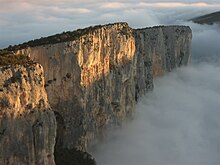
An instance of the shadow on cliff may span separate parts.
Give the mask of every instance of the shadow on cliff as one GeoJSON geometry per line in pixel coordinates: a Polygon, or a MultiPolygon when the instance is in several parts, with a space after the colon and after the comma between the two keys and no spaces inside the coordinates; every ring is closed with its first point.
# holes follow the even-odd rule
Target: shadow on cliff
{"type": "MultiPolygon", "coordinates": [[[[100,77],[86,86],[81,86],[80,94],[76,95],[75,89],[70,90],[73,94],[71,100],[60,101],[57,105],[51,105],[56,117],[57,125],[57,133],[55,149],[55,161],[57,165],[91,165],[96,164],[90,154],[83,152],[89,147],[101,139],[106,136],[107,130],[121,125],[124,120],[132,117],[132,114],[136,103],[141,94],[152,89],[153,85],[152,80],[152,68],[150,59],[145,59],[137,58],[137,55],[133,55],[132,59],[123,58],[122,63],[116,64],[110,64],[110,70],[106,73],[102,72],[100,77]],[[84,102],[80,102],[80,98],[83,98],[84,102]],[[137,62],[139,67],[136,71],[137,62]],[[145,79],[140,78],[142,75],[145,79]],[[141,67],[142,63],[145,67],[141,67]],[[137,71],[140,74],[136,74],[137,71]],[[137,81],[138,79],[143,81],[137,81]]],[[[75,75],[65,74],[69,75],[64,82],[68,83],[76,80],[71,79],[77,79],[79,85],[80,77],[74,78],[75,75]]],[[[50,84],[45,88],[49,90],[50,84]]],[[[87,75],[93,75],[92,73],[87,75]]]]}
{"type": "Polygon", "coordinates": [[[89,153],[85,152],[83,152],[75,148],[68,149],[63,147],[64,134],[66,129],[65,126],[64,120],[60,113],[56,111],[54,111],[55,116],[56,118],[57,124],[56,137],[56,141],[55,145],[54,154],[56,165],[96,165],[96,163],[95,161],[89,153]]]}
{"type": "MultiPolygon", "coordinates": [[[[23,50],[24,53],[31,54],[31,58],[43,65],[45,72],[45,85],[48,95],[49,102],[56,116],[57,122],[57,134],[55,150],[56,161],[62,154],[61,150],[66,153],[69,148],[70,154],[72,149],[76,148],[82,151],[86,151],[89,147],[98,141],[98,139],[104,137],[107,130],[121,125],[123,121],[132,116],[137,102],[140,96],[153,89],[153,77],[158,76],[188,62],[191,32],[189,28],[176,26],[168,28],[159,27],[135,30],[132,29],[126,25],[123,25],[109,35],[104,35],[100,41],[96,38],[99,42],[92,45],[91,36],[83,36],[77,40],[70,42],[53,45],[49,45],[23,50]]],[[[95,33],[99,34],[99,30],[95,33]]]]}
{"type": "Polygon", "coordinates": [[[81,93],[79,95],[83,95],[83,98],[87,98],[84,104],[81,103],[78,96],[73,96],[71,100],[67,101],[62,101],[58,104],[51,107],[54,111],[56,117],[57,125],[57,133],[55,149],[55,153],[54,153],[56,165],[95,165],[96,163],[90,154],[84,151],[92,144],[91,141],[98,141],[98,139],[103,137],[108,129],[121,124],[122,120],[133,115],[130,114],[132,113],[130,108],[125,108],[126,105],[130,105],[133,107],[137,100],[139,91],[135,92],[135,87],[139,90],[137,85],[133,87],[134,81],[134,76],[131,83],[131,79],[126,81],[127,82],[122,82],[123,75],[122,70],[127,67],[127,74],[130,74],[131,68],[132,68],[129,61],[126,61],[123,65],[117,66],[117,68],[111,70],[108,74],[104,74],[97,80],[93,82],[85,88],[82,87],[81,93]],[[121,94],[129,96],[129,93],[132,93],[132,96],[123,98],[121,94]],[[124,99],[123,104],[123,108],[121,104],[122,101],[121,97],[124,99]],[[111,83],[109,85],[109,81],[115,81],[111,83]],[[108,97],[113,95],[113,99],[108,97]],[[64,141],[69,141],[69,146],[68,144],[64,141]],[[111,85],[113,83],[116,85],[111,85]]]}
{"type": "Polygon", "coordinates": [[[57,134],[55,150],[55,160],[57,165],[65,164],[66,165],[79,165],[83,164],[88,165],[95,164],[94,159],[88,153],[77,150],[85,150],[106,136],[106,133],[113,128],[120,126],[126,120],[132,118],[135,107],[135,105],[140,97],[147,92],[153,90],[153,83],[154,69],[161,69],[161,66],[158,68],[158,64],[150,58],[141,54],[139,50],[137,49],[131,59],[124,58],[121,64],[110,64],[110,70],[106,73],[103,72],[99,79],[95,80],[87,86],[82,88],[80,95],[82,95],[85,101],[84,104],[80,103],[78,96],[74,96],[73,100],[61,102],[52,108],[55,112],[57,123],[57,134]],[[64,140],[70,141],[70,148],[65,144],[64,140]],[[75,130],[67,134],[68,129],[75,130]],[[56,109],[64,111],[60,113],[56,111],[56,109]],[[63,112],[65,115],[65,120],[62,116],[63,112]],[[70,108],[71,106],[71,111],[66,111],[70,108]]]}

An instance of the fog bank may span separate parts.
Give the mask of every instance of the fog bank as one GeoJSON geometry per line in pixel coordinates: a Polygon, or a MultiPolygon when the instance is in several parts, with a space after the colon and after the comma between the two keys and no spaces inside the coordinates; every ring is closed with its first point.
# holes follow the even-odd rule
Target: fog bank
{"type": "Polygon", "coordinates": [[[202,64],[192,67],[182,68],[175,71],[166,76],[155,81],[155,87],[153,92],[147,95],[141,100],[137,106],[137,113],[134,120],[123,128],[114,132],[109,138],[93,148],[92,154],[96,158],[99,165],[208,165],[219,165],[220,163],[220,113],[220,91],[219,89],[220,79],[219,75],[220,71],[220,67],[215,67],[208,64],[202,64]]]}
{"type": "Polygon", "coordinates": [[[191,66],[180,68],[154,81],[155,87],[153,92],[145,95],[137,105],[137,111],[133,120],[122,128],[113,132],[109,133],[109,136],[93,148],[91,150],[92,155],[96,158],[98,165],[220,165],[220,85],[220,27],[216,25],[200,25],[189,22],[182,23],[174,19],[173,23],[188,25],[192,28],[193,32],[192,49],[192,62],[191,66]]]}

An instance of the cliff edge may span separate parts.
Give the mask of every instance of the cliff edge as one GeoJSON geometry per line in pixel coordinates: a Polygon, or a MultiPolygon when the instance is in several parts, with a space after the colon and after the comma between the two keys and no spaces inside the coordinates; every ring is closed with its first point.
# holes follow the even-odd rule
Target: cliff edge
{"type": "Polygon", "coordinates": [[[59,145],[68,148],[76,147],[81,150],[85,150],[94,140],[97,134],[100,135],[108,127],[112,125],[119,125],[127,117],[131,115],[135,108],[135,105],[139,97],[153,88],[153,77],[162,75],[177,67],[189,64],[191,53],[191,40],[192,36],[191,29],[185,26],[160,26],[151,28],[137,29],[130,28],[127,23],[116,23],[92,28],[70,41],[59,43],[33,47],[29,47],[16,52],[25,54],[42,65],[45,71],[45,85],[51,107],[59,117],[58,122],[59,131],[58,132],[59,145]]]}
{"type": "MultiPolygon", "coordinates": [[[[52,131],[56,128],[56,140],[55,151],[71,149],[77,148],[82,151],[86,151],[89,146],[96,142],[97,137],[105,136],[105,131],[110,127],[120,125],[126,118],[131,117],[135,109],[135,104],[142,95],[153,89],[153,78],[169,72],[178,67],[186,65],[190,62],[191,52],[191,43],[192,33],[190,28],[186,26],[159,26],[150,28],[138,29],[133,29],[129,27],[127,23],[115,23],[76,31],[71,33],[64,33],[50,37],[51,43],[45,38],[28,42],[14,47],[9,47],[6,51],[12,51],[16,54],[24,54],[43,66],[45,79],[41,81],[40,89],[43,94],[45,92],[43,86],[45,87],[50,105],[56,117],[57,128],[52,113],[49,109],[45,112],[40,110],[37,114],[45,114],[50,120],[45,121],[45,129],[41,131],[40,135],[44,134],[44,136],[54,138],[48,130],[52,131]]],[[[54,139],[50,139],[51,141],[49,149],[47,140],[44,145],[49,154],[53,151],[50,147],[54,146],[54,139]]],[[[38,154],[38,160],[46,160],[45,155],[38,154]]],[[[28,91],[26,95],[33,96],[34,89],[28,91]]],[[[45,107],[49,106],[45,94],[44,101],[45,107]]],[[[11,120],[12,124],[12,128],[16,127],[16,120],[11,120]]],[[[19,132],[11,130],[10,132],[20,136],[19,132]]],[[[23,137],[30,134],[23,131],[23,137]]],[[[28,82],[33,83],[32,79],[37,79],[33,77],[28,82]]],[[[8,133],[7,138],[14,136],[8,133]]],[[[48,158],[52,163],[52,156],[48,158]]],[[[21,89],[13,89],[14,92],[21,89]]],[[[40,116],[35,116],[34,119],[38,118],[40,116]]],[[[44,120],[44,117],[37,120],[44,120]]],[[[29,139],[23,139],[24,142],[29,139]]],[[[1,121],[4,121],[2,117],[1,121]]]]}

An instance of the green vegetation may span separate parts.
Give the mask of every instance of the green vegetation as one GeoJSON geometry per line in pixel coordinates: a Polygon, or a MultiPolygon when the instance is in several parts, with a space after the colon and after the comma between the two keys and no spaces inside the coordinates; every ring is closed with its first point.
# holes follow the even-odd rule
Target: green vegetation
{"type": "MultiPolygon", "coordinates": [[[[83,29],[79,29],[71,32],[69,31],[54,35],[46,37],[41,37],[43,38],[33,40],[20,44],[12,46],[11,45],[7,48],[3,49],[0,49],[0,66],[6,65],[25,64],[29,64],[33,63],[29,58],[24,55],[16,55],[15,53],[19,50],[24,49],[30,47],[35,47],[44,45],[53,44],[64,42],[72,41],[79,38],[84,35],[91,33],[95,32],[94,31],[103,27],[106,27],[114,25],[115,24],[109,24],[102,26],[103,25],[91,26],[83,29]]],[[[114,23],[117,24],[126,24],[127,26],[127,23],[123,23],[121,22],[119,23],[114,23]]],[[[67,78],[71,78],[71,75],[67,75],[67,78]]],[[[122,32],[124,33],[127,31],[125,30],[122,32]]]]}
{"type": "Polygon", "coordinates": [[[0,50],[0,56],[4,56],[7,55],[12,54],[12,52],[7,50],[8,49],[2,49],[4,50],[0,50]]]}
{"type": "Polygon", "coordinates": [[[11,65],[17,65],[15,64],[22,65],[29,65],[33,64],[33,61],[30,60],[29,57],[19,54],[21,55],[7,54],[0,54],[0,66],[11,65]]]}
{"type": "Polygon", "coordinates": [[[5,108],[9,107],[10,105],[9,100],[8,102],[8,98],[7,100],[4,96],[4,98],[1,98],[0,101],[0,108],[4,109],[5,108]]]}
{"type": "Polygon", "coordinates": [[[42,37],[39,39],[32,40],[24,43],[12,46],[11,45],[7,48],[0,50],[0,55],[2,55],[6,53],[11,54],[14,52],[12,51],[16,52],[18,50],[24,49],[28,47],[33,47],[40,46],[44,45],[53,44],[70,41],[77,39],[82,36],[91,33],[95,32],[94,31],[103,27],[111,26],[115,24],[124,24],[127,26],[128,26],[127,23],[119,22],[120,23],[116,23],[104,25],[91,26],[83,29],[79,29],[71,32],[71,31],[64,32],[59,34],[57,34],[50,36],[46,37],[42,37]]]}
{"type": "Polygon", "coordinates": [[[75,31],[69,32],[71,31],[63,32],[63,33],[50,36],[46,37],[42,37],[39,39],[37,39],[22,43],[22,44],[12,46],[10,45],[9,47],[2,50],[0,50],[0,55],[7,53],[11,54],[13,50],[14,51],[24,49],[28,47],[33,47],[50,44],[55,44],[57,43],[71,41],[78,38],[83,35],[90,33],[91,33],[96,30],[102,27],[103,26],[99,25],[93,27],[91,26],[84,29],[79,29],[75,31]]]}

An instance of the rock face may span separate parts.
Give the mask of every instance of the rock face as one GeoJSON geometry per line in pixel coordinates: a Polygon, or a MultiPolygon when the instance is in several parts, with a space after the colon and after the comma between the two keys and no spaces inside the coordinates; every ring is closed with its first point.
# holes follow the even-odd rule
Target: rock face
{"type": "Polygon", "coordinates": [[[55,159],[56,165],[97,165],[94,159],[91,155],[86,152],[80,151],[74,148],[72,149],[66,149],[58,148],[60,149],[55,152],[55,159]]]}
{"type": "Polygon", "coordinates": [[[56,115],[57,121],[57,143],[56,147],[71,148],[76,147],[81,150],[85,150],[94,140],[97,135],[101,135],[105,129],[113,125],[119,125],[126,117],[131,116],[135,108],[136,101],[142,95],[153,88],[153,77],[162,75],[166,72],[168,72],[175,68],[189,63],[191,54],[191,40],[192,34],[189,27],[181,26],[158,27],[134,30],[129,27],[127,23],[116,23],[103,26],[80,36],[76,39],[66,42],[43,46],[31,47],[18,51],[17,53],[23,53],[29,56],[43,66],[45,71],[45,85],[49,101],[52,108],[56,115]]]}
{"type": "Polygon", "coordinates": [[[112,25],[104,26],[73,41],[69,42],[30,48],[23,52],[30,55],[31,58],[43,65],[45,72],[46,87],[50,104],[52,108],[59,117],[58,122],[59,131],[58,132],[58,143],[66,148],[77,147],[82,150],[87,149],[87,142],[94,138],[95,134],[99,133],[109,125],[118,123],[133,111],[135,103],[134,94],[135,96],[135,83],[136,59],[134,58],[135,48],[135,41],[132,29],[125,24],[114,24],[112,25]]]}
{"type": "Polygon", "coordinates": [[[18,65],[10,67],[6,66],[0,68],[0,147],[0,165],[54,165],[54,151],[56,132],[56,123],[55,116],[48,103],[47,95],[44,86],[43,67],[38,64],[33,64],[28,66],[24,66],[18,65]]]}
{"type": "Polygon", "coordinates": [[[148,89],[153,89],[153,78],[158,76],[162,76],[164,73],[169,72],[178,67],[190,64],[191,54],[191,45],[192,33],[190,28],[185,26],[158,26],[158,27],[139,29],[135,30],[135,39],[136,47],[135,56],[137,59],[136,71],[137,75],[136,88],[136,92],[137,98],[148,91],[148,89]]]}

